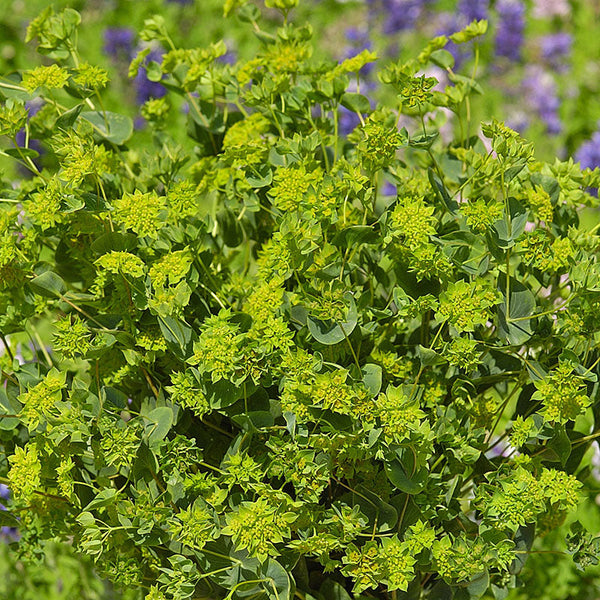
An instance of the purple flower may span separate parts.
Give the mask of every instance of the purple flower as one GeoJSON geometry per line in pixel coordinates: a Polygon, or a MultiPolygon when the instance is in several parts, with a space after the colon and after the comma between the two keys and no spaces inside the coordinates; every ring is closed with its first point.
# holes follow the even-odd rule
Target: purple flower
{"type": "MultiPolygon", "coordinates": [[[[150,81],[147,77],[145,68],[141,65],[134,80],[134,84],[136,91],[136,100],[139,105],[144,103],[151,98],[160,98],[164,96],[168,90],[159,82],[150,81]]],[[[162,60],[163,52],[161,48],[153,48],[145,59],[145,63],[152,61],[159,62],[162,60]]]]}
{"type": "Polygon", "coordinates": [[[564,32],[560,32],[555,34],[550,34],[543,36],[540,40],[542,58],[556,69],[565,69],[564,59],[570,54],[572,48],[573,38],[569,33],[564,32]]]}
{"type": "Polygon", "coordinates": [[[529,65],[526,70],[523,85],[526,103],[533,108],[544,123],[549,134],[558,134],[562,129],[562,124],[559,116],[560,100],[557,93],[556,83],[552,74],[539,65],[529,65]]]}
{"type": "MultiPolygon", "coordinates": [[[[364,50],[372,50],[372,43],[367,29],[350,28],[345,31],[346,39],[350,42],[350,45],[346,46],[342,53],[342,59],[352,58],[364,50]]],[[[360,76],[364,78],[368,78],[372,72],[374,67],[373,63],[368,63],[359,72],[360,76]]]]}
{"type": "Polygon", "coordinates": [[[519,0],[498,0],[496,7],[498,22],[496,32],[496,54],[514,61],[519,61],[521,57],[521,50],[523,43],[523,38],[525,23],[525,4],[519,0]]]}
{"type": "Polygon", "coordinates": [[[427,4],[432,0],[367,0],[373,16],[382,15],[384,20],[383,27],[383,32],[387,34],[391,34],[414,28],[417,22],[422,16],[427,4]]]}
{"type": "Polygon", "coordinates": [[[385,196],[396,196],[397,194],[397,186],[386,180],[383,185],[381,193],[385,196]]]}
{"type": "Polygon", "coordinates": [[[352,132],[360,123],[360,119],[356,113],[340,105],[339,110],[339,131],[340,135],[346,136],[352,132]]]}
{"type": "MultiPolygon", "coordinates": [[[[18,539],[19,535],[17,529],[12,527],[2,526],[4,527],[0,527],[0,540],[7,541],[12,541],[18,539]]],[[[0,499],[8,500],[10,497],[10,491],[8,487],[4,484],[0,484],[0,499]]],[[[0,510],[3,511],[7,510],[5,506],[0,503],[0,510]]]]}
{"type": "Polygon", "coordinates": [[[506,121],[507,126],[521,134],[523,134],[528,127],[530,123],[529,118],[525,111],[524,111],[517,108],[510,111],[510,117],[506,121]]]}
{"type": "Polygon", "coordinates": [[[583,169],[587,168],[592,169],[600,166],[600,130],[597,130],[592,136],[592,137],[581,145],[575,154],[575,160],[580,163],[583,169]]]}
{"type": "Polygon", "coordinates": [[[135,34],[132,29],[119,27],[105,28],[104,35],[104,43],[103,50],[106,55],[118,60],[129,61],[133,58],[134,42],[135,34]]]}
{"type": "Polygon", "coordinates": [[[457,10],[465,19],[469,23],[475,20],[488,19],[489,0],[459,0],[457,10]]]}
{"type": "MultiPolygon", "coordinates": [[[[462,29],[464,25],[468,24],[465,19],[460,19],[461,15],[457,15],[449,12],[441,12],[436,15],[436,26],[435,35],[438,36],[444,35],[448,36],[462,29]]],[[[455,60],[455,66],[457,70],[465,59],[469,51],[466,45],[458,45],[451,41],[443,48],[451,53],[455,60]]]]}

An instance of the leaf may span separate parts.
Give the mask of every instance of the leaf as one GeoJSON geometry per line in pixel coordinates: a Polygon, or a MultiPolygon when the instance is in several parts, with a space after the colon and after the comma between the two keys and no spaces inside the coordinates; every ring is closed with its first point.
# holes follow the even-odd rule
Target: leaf
{"type": "Polygon", "coordinates": [[[454,66],[455,62],[454,56],[446,50],[442,49],[434,51],[430,54],[429,60],[436,65],[444,69],[452,68],[454,66]]]}
{"type": "Polygon", "coordinates": [[[16,517],[6,510],[0,510],[0,527],[19,527],[19,521],[16,517]]]}
{"type": "Polygon", "coordinates": [[[133,122],[130,117],[109,111],[104,112],[96,111],[87,111],[81,113],[80,117],[91,123],[94,127],[95,132],[101,137],[119,146],[129,139],[133,132],[133,122]]]}
{"type": "Polygon", "coordinates": [[[146,416],[144,417],[145,425],[145,433],[148,437],[149,446],[152,446],[164,439],[171,428],[173,424],[174,417],[172,408],[167,406],[162,406],[154,409],[146,416]]]}
{"type": "Polygon", "coordinates": [[[427,348],[419,344],[417,347],[417,354],[419,357],[420,361],[423,366],[431,366],[444,363],[445,361],[444,357],[430,348],[427,348]]]}
{"type": "Polygon", "coordinates": [[[509,301],[507,307],[506,296],[506,283],[507,281],[505,273],[500,273],[498,277],[498,287],[504,297],[504,302],[498,305],[498,320],[500,337],[504,339],[509,343],[515,345],[519,345],[525,343],[533,334],[532,319],[526,318],[534,314],[536,306],[536,299],[532,292],[520,282],[512,277],[509,280],[509,301]],[[508,307],[509,314],[507,315],[507,309],[508,307]]]}
{"type": "Polygon", "coordinates": [[[61,115],[57,120],[54,126],[59,129],[67,129],[71,127],[74,123],[84,108],[83,104],[79,104],[74,107],[68,110],[61,115]]]}
{"type": "Polygon", "coordinates": [[[127,395],[122,391],[112,387],[108,386],[104,386],[101,390],[101,396],[104,401],[108,402],[113,405],[120,409],[124,409],[127,405],[127,395]]]}
{"type": "Polygon", "coordinates": [[[571,453],[571,441],[565,430],[564,424],[555,424],[553,427],[554,433],[553,437],[547,442],[545,450],[541,455],[541,460],[553,462],[560,462],[563,467],[565,465],[571,453]]]}
{"type": "Polygon", "coordinates": [[[113,503],[118,493],[117,489],[111,488],[105,488],[99,492],[93,500],[85,507],[85,511],[90,511],[95,508],[105,507],[113,503]]]}
{"type": "Polygon", "coordinates": [[[178,357],[184,360],[189,356],[192,337],[192,330],[186,322],[167,316],[162,316],[158,315],[159,326],[164,337],[167,343],[178,357]]]}
{"type": "Polygon", "coordinates": [[[341,584],[331,579],[326,579],[322,584],[319,591],[325,600],[352,600],[351,596],[341,584]]]}
{"type": "Polygon", "coordinates": [[[510,196],[509,201],[508,213],[504,211],[503,219],[496,221],[493,226],[490,233],[492,241],[500,248],[505,249],[512,247],[524,231],[527,222],[528,212],[523,205],[514,198],[510,196]]]}
{"type": "Polygon", "coordinates": [[[522,569],[526,562],[529,555],[528,551],[531,549],[535,538],[535,524],[528,524],[530,525],[519,527],[514,537],[515,549],[519,554],[515,554],[515,558],[508,569],[511,574],[518,574],[522,569]]]}
{"type": "Polygon", "coordinates": [[[20,413],[22,407],[21,403],[17,400],[9,397],[3,387],[0,387],[0,430],[8,431],[13,429],[18,426],[20,421],[19,418],[6,417],[1,413],[15,415],[20,413]]]}
{"type": "Polygon", "coordinates": [[[380,238],[373,226],[356,225],[344,229],[338,232],[332,240],[332,244],[345,248],[361,244],[373,244],[378,242],[380,238]]]}
{"type": "Polygon", "coordinates": [[[363,383],[371,395],[373,397],[377,395],[381,389],[382,383],[382,368],[380,365],[372,364],[367,364],[362,367],[363,379],[363,383]]]}
{"type": "Polygon", "coordinates": [[[260,573],[266,580],[261,584],[267,597],[271,600],[288,600],[292,598],[295,590],[295,585],[294,581],[280,563],[273,559],[269,558],[260,568],[260,573]]]}
{"type": "Polygon", "coordinates": [[[398,514],[395,508],[381,499],[378,495],[361,484],[357,484],[356,491],[365,498],[361,498],[358,494],[354,495],[354,503],[359,505],[363,513],[369,518],[372,525],[377,524],[376,532],[381,533],[392,530],[396,525],[398,521],[398,514]]]}
{"type": "Polygon", "coordinates": [[[435,173],[432,168],[428,168],[428,178],[436,194],[446,207],[452,214],[456,214],[458,210],[458,203],[452,199],[443,183],[435,173]]]}
{"type": "Polygon", "coordinates": [[[370,112],[371,108],[369,99],[361,94],[357,93],[349,92],[345,92],[340,101],[341,105],[350,110],[359,113],[366,113],[370,112]]]}
{"type": "Polygon", "coordinates": [[[489,587],[490,580],[488,571],[485,571],[474,576],[466,587],[460,587],[455,591],[454,600],[477,600],[483,596],[489,587]]]}
{"type": "Polygon", "coordinates": [[[265,187],[271,184],[273,174],[271,168],[267,163],[246,172],[246,180],[251,187],[256,189],[265,187]]]}
{"type": "Polygon", "coordinates": [[[331,320],[322,321],[309,315],[307,317],[308,328],[312,336],[320,343],[326,345],[333,345],[339,343],[352,333],[356,326],[358,321],[358,315],[355,302],[353,297],[349,292],[344,296],[349,302],[350,306],[346,321],[341,323],[331,320]]]}
{"type": "Polygon", "coordinates": [[[29,284],[33,291],[42,296],[54,298],[57,297],[61,297],[67,289],[64,280],[57,274],[51,271],[47,271],[31,280],[29,284]]]}
{"type": "Polygon", "coordinates": [[[397,459],[390,461],[386,461],[385,465],[386,473],[390,482],[399,490],[407,494],[417,494],[422,490],[427,477],[427,470],[422,468],[413,472],[412,466],[406,467],[397,459]]]}
{"type": "Polygon", "coordinates": [[[411,137],[407,144],[411,147],[422,149],[430,149],[434,141],[438,138],[439,134],[440,133],[436,132],[431,134],[421,134],[415,137],[411,137]]]}
{"type": "Polygon", "coordinates": [[[23,158],[21,157],[35,158],[39,157],[39,153],[35,149],[19,147],[21,148],[7,148],[3,150],[3,153],[10,156],[14,158],[23,158]]]}
{"type": "Polygon", "coordinates": [[[108,232],[99,237],[91,243],[90,249],[95,253],[101,255],[114,251],[130,251],[135,248],[137,241],[136,235],[130,234],[123,234],[112,232],[108,232]]]}

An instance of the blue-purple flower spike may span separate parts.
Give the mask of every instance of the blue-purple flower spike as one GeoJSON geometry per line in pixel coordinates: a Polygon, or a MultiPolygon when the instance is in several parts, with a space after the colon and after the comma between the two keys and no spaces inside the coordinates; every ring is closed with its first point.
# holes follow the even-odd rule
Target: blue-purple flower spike
{"type": "Polygon", "coordinates": [[[496,53],[498,56],[505,57],[515,62],[521,60],[521,52],[524,39],[525,17],[525,4],[519,0],[499,0],[496,4],[497,17],[498,17],[496,33],[496,53]]]}
{"type": "Polygon", "coordinates": [[[135,35],[132,29],[119,27],[111,27],[104,30],[104,43],[103,50],[105,54],[115,59],[120,60],[128,61],[132,59],[133,55],[135,35]]]}

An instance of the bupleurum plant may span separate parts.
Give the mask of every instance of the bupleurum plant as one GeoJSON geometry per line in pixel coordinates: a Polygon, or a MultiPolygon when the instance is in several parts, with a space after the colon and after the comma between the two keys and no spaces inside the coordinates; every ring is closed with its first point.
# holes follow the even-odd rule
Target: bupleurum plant
{"type": "MultiPolygon", "coordinates": [[[[580,226],[581,209],[599,204],[586,190],[600,186],[600,174],[567,161],[537,162],[532,146],[498,120],[482,126],[482,137],[470,134],[469,97],[481,91],[474,78],[455,74],[446,36],[437,37],[410,62],[383,64],[378,74],[387,91],[377,106],[349,86],[362,67],[378,58],[368,50],[339,64],[311,58],[311,28],[287,20],[296,0],[266,0],[267,8],[281,11],[281,27],[264,31],[259,8],[249,2],[227,0],[224,10],[252,26],[263,46],[254,58],[231,65],[223,61],[223,41],[204,48],[176,48],[161,17],[148,19],[140,36],[148,46],[132,63],[131,76],[144,64],[150,81],[161,82],[169,94],[147,101],[141,111],[154,146],[142,145],[129,117],[105,110],[102,94],[110,75],[83,60],[75,44],[79,13],[48,9],[30,24],[27,36],[48,59],[45,64],[0,80],[2,149],[31,175],[3,185],[0,219],[0,331],[5,350],[2,360],[0,474],[13,493],[4,519],[20,526],[20,555],[35,557],[46,540],[71,544],[107,578],[149,600],[218,599],[321,600],[361,598],[502,598],[525,582],[521,569],[552,530],[556,553],[567,550],[582,568],[597,561],[598,541],[573,517],[576,506],[593,505],[588,450],[599,431],[600,271],[596,230],[580,226]],[[442,141],[428,117],[441,108],[455,112],[462,134],[449,144],[442,141]],[[450,84],[442,91],[422,72],[433,64],[446,70],[450,84]],[[340,109],[354,111],[360,124],[347,136],[340,135],[340,109]],[[166,50],[160,62],[144,60],[159,44],[166,50]],[[32,342],[29,356],[16,355],[23,336],[32,342]],[[42,159],[30,145],[34,135],[46,152],[42,159]],[[35,119],[28,114],[32,101],[43,104],[35,119]]],[[[462,45],[485,33],[487,23],[477,20],[451,38],[462,45]]]]}

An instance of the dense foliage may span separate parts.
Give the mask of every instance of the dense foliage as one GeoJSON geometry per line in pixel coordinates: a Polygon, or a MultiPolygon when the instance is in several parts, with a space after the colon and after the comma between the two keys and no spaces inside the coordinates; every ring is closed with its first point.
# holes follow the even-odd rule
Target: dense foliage
{"type": "Polygon", "coordinates": [[[35,561],[49,540],[69,543],[111,581],[150,600],[197,598],[347,598],[358,595],[381,598],[503,598],[526,580],[528,558],[543,538],[568,551],[580,569],[596,562],[598,541],[572,515],[593,511],[594,486],[588,450],[597,436],[600,292],[599,237],[579,222],[580,210],[599,203],[587,190],[600,186],[600,174],[568,161],[539,162],[520,134],[495,119],[478,129],[468,107],[480,88],[474,77],[458,74],[447,45],[475,44],[488,25],[477,19],[450,37],[438,36],[409,59],[389,63],[377,72],[387,100],[374,107],[360,91],[359,71],[378,60],[369,49],[338,63],[313,56],[311,26],[288,21],[295,0],[266,0],[267,10],[280,12],[280,27],[266,26],[254,4],[227,1],[224,11],[254,32],[260,48],[252,57],[229,63],[223,41],[199,48],[179,48],[161,15],[147,19],[139,37],[147,43],[130,65],[129,75],[162,87],[140,108],[148,131],[135,131],[132,118],[104,106],[111,75],[77,49],[78,12],[46,10],[29,25],[27,37],[48,60],[0,81],[2,153],[31,175],[3,185],[0,219],[0,338],[4,342],[0,470],[12,493],[2,525],[20,528],[19,557],[35,561]],[[442,107],[456,115],[458,136],[445,142],[427,118],[442,107]],[[358,125],[346,135],[339,127],[344,110],[355,114],[358,125]],[[446,87],[424,72],[433,65],[446,71],[446,87]]]}

